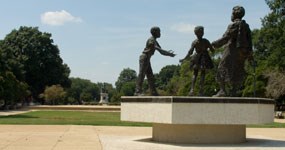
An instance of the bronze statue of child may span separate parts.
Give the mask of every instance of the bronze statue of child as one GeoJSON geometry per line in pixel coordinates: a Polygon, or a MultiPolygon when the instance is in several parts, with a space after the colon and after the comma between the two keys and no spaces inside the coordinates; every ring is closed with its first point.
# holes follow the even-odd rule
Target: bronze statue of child
{"type": "Polygon", "coordinates": [[[206,71],[208,69],[212,69],[214,66],[210,56],[209,57],[208,49],[210,49],[213,53],[214,49],[210,43],[207,39],[203,38],[204,32],[204,27],[202,26],[196,26],[194,30],[194,32],[197,37],[197,39],[193,41],[188,53],[185,58],[180,60],[180,62],[182,62],[193,54],[194,50],[195,50],[196,53],[191,57],[190,66],[191,69],[194,69],[192,81],[190,90],[188,95],[191,96],[195,95],[194,94],[194,89],[196,81],[198,74],[199,70],[201,72],[200,79],[199,95],[202,96],[204,95],[204,83],[206,71]]]}
{"type": "Polygon", "coordinates": [[[155,80],[152,69],[150,61],[151,57],[155,52],[156,49],[160,54],[167,56],[174,57],[175,55],[173,51],[172,50],[166,51],[168,50],[163,50],[159,44],[156,39],[161,37],[160,27],[152,27],[150,31],[152,35],[147,41],[146,44],[146,46],[140,56],[139,61],[139,72],[136,85],[136,90],[134,95],[138,96],[142,96],[143,95],[142,90],[142,86],[145,76],[147,76],[150,92],[152,96],[156,96],[158,95],[157,91],[155,87],[155,80]]]}

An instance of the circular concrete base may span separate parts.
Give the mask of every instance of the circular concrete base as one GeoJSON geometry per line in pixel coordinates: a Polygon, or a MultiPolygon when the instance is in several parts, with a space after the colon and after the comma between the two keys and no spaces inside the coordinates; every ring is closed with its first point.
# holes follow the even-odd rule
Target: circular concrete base
{"type": "Polygon", "coordinates": [[[170,124],[166,124],[154,123],[153,126],[153,131],[152,136],[154,141],[160,142],[175,143],[196,144],[196,143],[205,144],[215,143],[218,144],[227,144],[242,143],[246,141],[246,126],[244,125],[190,125],[170,124]]]}

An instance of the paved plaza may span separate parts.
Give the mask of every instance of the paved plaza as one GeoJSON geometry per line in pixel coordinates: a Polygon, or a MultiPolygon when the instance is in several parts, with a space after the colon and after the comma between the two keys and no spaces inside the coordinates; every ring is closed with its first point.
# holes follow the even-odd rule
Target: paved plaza
{"type": "Polygon", "coordinates": [[[285,128],[247,128],[247,142],[240,144],[186,144],[159,143],[151,141],[151,136],[152,132],[151,127],[127,127],[105,126],[89,126],[67,125],[0,125],[0,150],[148,150],[191,150],[276,150],[285,150],[285,128]]]}
{"type": "MultiPolygon", "coordinates": [[[[0,150],[285,150],[285,128],[247,128],[247,142],[240,144],[183,144],[161,143],[154,142],[151,140],[152,134],[152,127],[129,127],[107,126],[96,126],[62,125],[0,125],[0,150]]],[[[34,110],[26,109],[28,110],[8,111],[0,111],[0,116],[3,116],[19,114],[34,110]]],[[[274,119],[275,122],[285,123],[285,119],[274,119]]]]}

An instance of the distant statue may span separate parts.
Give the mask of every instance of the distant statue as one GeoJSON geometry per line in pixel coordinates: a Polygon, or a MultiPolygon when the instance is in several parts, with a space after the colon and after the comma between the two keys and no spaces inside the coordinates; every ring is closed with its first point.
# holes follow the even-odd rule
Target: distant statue
{"type": "Polygon", "coordinates": [[[135,96],[139,96],[143,95],[142,90],[142,85],[146,74],[148,81],[148,83],[151,95],[156,96],[158,95],[157,91],[155,87],[155,81],[153,73],[151,66],[150,59],[151,57],[155,52],[156,49],[161,54],[167,56],[174,57],[175,55],[173,51],[171,50],[167,51],[162,49],[156,39],[161,37],[160,28],[158,27],[152,27],[150,31],[152,35],[147,41],[146,44],[146,46],[140,56],[139,61],[139,72],[137,81],[136,86],[135,96]]]}
{"type": "Polygon", "coordinates": [[[109,102],[108,90],[105,88],[105,84],[103,83],[102,87],[101,85],[100,95],[100,99],[99,104],[108,104],[109,102]]]}
{"type": "Polygon", "coordinates": [[[216,78],[220,85],[220,89],[218,93],[213,96],[219,97],[226,96],[225,83],[229,83],[232,89],[231,88],[230,96],[237,96],[237,91],[241,86],[242,82],[244,81],[245,75],[244,64],[246,60],[253,61],[251,31],[248,24],[242,18],[245,14],[245,9],[240,6],[235,6],[232,10],[232,14],[231,19],[232,23],[228,27],[222,38],[212,42],[213,47],[217,48],[222,46],[226,49],[224,50],[222,58],[218,67],[217,76],[216,78]]]}
{"type": "Polygon", "coordinates": [[[188,52],[188,53],[185,58],[180,60],[180,62],[182,62],[193,54],[194,49],[196,53],[194,56],[192,56],[190,63],[190,68],[193,69],[194,69],[192,81],[190,90],[188,95],[191,96],[195,95],[194,94],[194,89],[199,70],[201,71],[199,89],[199,95],[202,96],[204,95],[204,83],[206,71],[206,69],[212,69],[213,67],[213,63],[208,53],[208,50],[214,51],[213,47],[207,39],[203,38],[204,32],[204,28],[201,26],[197,26],[196,28],[195,26],[194,32],[197,37],[197,39],[193,41],[190,49],[188,52]]]}

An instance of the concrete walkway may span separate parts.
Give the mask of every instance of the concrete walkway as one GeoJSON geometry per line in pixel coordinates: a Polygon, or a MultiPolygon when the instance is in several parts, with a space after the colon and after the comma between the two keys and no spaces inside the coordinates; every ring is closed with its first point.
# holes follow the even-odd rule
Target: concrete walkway
{"type": "Polygon", "coordinates": [[[1,110],[0,112],[0,116],[7,116],[20,114],[25,113],[32,111],[34,110],[21,109],[19,110],[13,110],[5,111],[1,110]]]}
{"type": "Polygon", "coordinates": [[[98,105],[34,105],[36,106],[31,106],[23,107],[22,109],[14,110],[8,110],[6,111],[0,110],[0,116],[6,116],[20,114],[32,111],[45,110],[54,110],[71,111],[90,111],[95,112],[93,111],[100,112],[119,112],[120,110],[120,106],[116,106],[98,105]]]}
{"type": "Polygon", "coordinates": [[[285,123],[285,119],[276,119],[275,117],[274,122],[282,123],[285,123]]]}
{"type": "MultiPolygon", "coordinates": [[[[130,127],[96,126],[86,126],[64,125],[0,125],[0,150],[90,150],[149,150],[224,150],[285,150],[285,128],[247,128],[247,143],[229,145],[231,144],[222,145],[214,144],[183,144],[159,143],[151,141],[152,129],[149,127],[130,127]]],[[[0,116],[13,115],[27,112],[34,110],[28,109],[29,110],[5,111],[1,111],[0,116]]],[[[103,106],[90,107],[93,109],[92,110],[88,107],[81,108],[83,107],[72,106],[72,108],[76,110],[94,111],[102,110],[103,106]]],[[[274,119],[275,122],[285,123],[285,119],[274,119]]],[[[45,107],[36,110],[50,109],[51,108],[45,107]]],[[[119,110],[115,106],[112,110],[119,110]]],[[[59,107],[58,110],[62,109],[64,107],[59,107]]],[[[65,110],[70,110],[71,108],[66,108],[65,110]]]]}
{"type": "Polygon", "coordinates": [[[232,150],[285,150],[285,128],[247,128],[247,142],[240,144],[225,144],[227,145],[219,144],[188,144],[188,145],[165,143],[158,143],[151,141],[151,136],[152,132],[150,127],[137,127],[89,126],[61,125],[0,125],[0,150],[92,150],[166,150],[232,150]]]}

